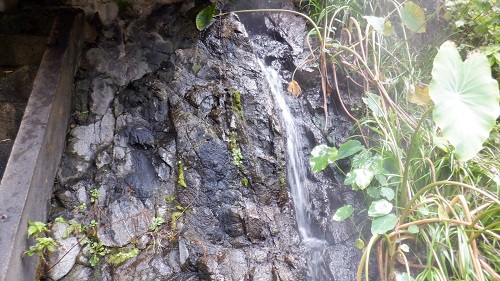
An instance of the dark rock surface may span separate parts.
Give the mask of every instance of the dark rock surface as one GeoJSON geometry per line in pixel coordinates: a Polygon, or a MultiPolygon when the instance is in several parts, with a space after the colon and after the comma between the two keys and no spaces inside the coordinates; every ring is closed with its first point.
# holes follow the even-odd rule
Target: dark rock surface
{"type": "MultiPolygon", "coordinates": [[[[196,30],[193,20],[183,17],[181,4],[160,7],[150,15],[118,21],[103,27],[96,42],[84,50],[82,64],[75,84],[76,92],[72,125],[53,195],[52,219],[59,217],[89,225],[93,219],[97,222],[97,239],[112,251],[134,247],[140,249],[138,255],[118,265],[106,264],[107,256],[93,268],[89,264],[89,245],[83,246],[74,266],[62,280],[307,280],[307,248],[301,243],[293,212],[293,202],[283,181],[286,177],[283,129],[275,102],[254,53],[258,53],[266,63],[274,66],[285,79],[290,79],[291,72],[305,56],[303,43],[305,24],[300,18],[286,14],[266,15],[249,36],[239,17],[233,14],[217,19],[210,28],[201,33],[196,30]],[[150,228],[155,218],[163,218],[165,222],[155,230],[150,228]]],[[[352,280],[361,252],[352,246],[359,234],[350,222],[337,223],[330,220],[334,211],[347,202],[361,207],[359,198],[336,180],[339,176],[331,170],[315,175],[309,173],[308,178],[312,204],[310,216],[317,234],[331,243],[324,253],[331,280],[352,280]]],[[[325,142],[338,146],[346,137],[351,123],[331,110],[329,132],[323,132],[322,100],[316,83],[298,99],[289,98],[288,102],[303,131],[301,149],[306,160],[313,146],[325,142]]],[[[309,68],[298,73],[299,79],[315,81],[318,75],[309,68]]],[[[255,19],[255,15],[241,18],[243,22],[255,19]]]]}

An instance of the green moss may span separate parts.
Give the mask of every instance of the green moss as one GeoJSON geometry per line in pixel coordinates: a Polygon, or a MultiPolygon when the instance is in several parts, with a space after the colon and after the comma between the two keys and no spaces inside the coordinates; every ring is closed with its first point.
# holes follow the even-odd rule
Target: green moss
{"type": "Polygon", "coordinates": [[[235,91],[233,95],[233,110],[239,114],[243,119],[242,105],[241,100],[241,94],[237,91],[235,91]]]}
{"type": "Polygon", "coordinates": [[[286,179],[282,177],[282,178],[279,179],[280,183],[281,188],[282,187],[285,187],[286,185],[286,179]]]}
{"type": "Polygon", "coordinates": [[[108,263],[111,264],[118,265],[124,262],[129,259],[137,256],[139,252],[139,249],[138,249],[134,247],[134,248],[128,250],[126,249],[120,249],[115,253],[111,254],[108,260],[108,263]]]}
{"type": "Polygon", "coordinates": [[[185,188],[187,188],[187,186],[184,179],[184,167],[181,161],[180,160],[177,164],[178,168],[178,179],[177,183],[181,186],[185,188]]]}
{"type": "Polygon", "coordinates": [[[247,187],[249,185],[249,181],[246,177],[242,177],[244,178],[241,178],[241,182],[244,187],[247,187]]]}

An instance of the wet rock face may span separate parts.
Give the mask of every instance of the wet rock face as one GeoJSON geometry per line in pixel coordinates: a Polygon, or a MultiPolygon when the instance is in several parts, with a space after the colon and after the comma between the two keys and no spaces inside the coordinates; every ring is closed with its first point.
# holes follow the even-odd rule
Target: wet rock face
{"type": "Polygon", "coordinates": [[[102,257],[96,268],[89,265],[94,249],[89,245],[82,245],[82,252],[72,260],[75,265],[61,280],[305,280],[307,270],[286,188],[279,180],[286,177],[282,130],[270,91],[260,70],[245,28],[234,14],[218,20],[206,31],[200,34],[191,20],[181,17],[178,6],[164,6],[150,15],[104,27],[95,44],[84,49],[82,65],[77,77],[72,129],[68,135],[67,148],[59,170],[53,198],[52,219],[59,216],[88,225],[94,220],[95,233],[90,233],[91,237],[113,252],[136,248],[140,250],[138,255],[117,265],[106,263],[109,256],[102,257]],[[156,218],[162,218],[165,222],[159,224],[156,218]]]}
{"type": "MultiPolygon", "coordinates": [[[[282,79],[282,88],[286,89],[288,84],[292,79],[292,71],[297,68],[294,78],[301,86],[303,90],[302,94],[297,100],[290,95],[285,96],[286,102],[295,118],[295,124],[300,128],[299,145],[305,163],[309,162],[308,158],[313,147],[322,143],[337,147],[345,142],[353,124],[343,113],[339,105],[335,104],[333,96],[327,98],[328,111],[327,130],[324,130],[325,118],[323,110],[323,97],[320,87],[321,83],[318,72],[309,66],[304,66],[300,63],[307,59],[308,52],[304,50],[303,40],[306,36],[306,29],[304,20],[298,16],[288,13],[272,13],[264,15],[253,14],[241,14],[241,20],[249,29],[248,33],[258,56],[268,65],[278,71],[282,79]]],[[[352,205],[359,212],[365,209],[362,198],[348,187],[343,185],[343,178],[337,170],[328,169],[314,175],[309,169],[304,186],[308,189],[310,204],[308,215],[314,236],[328,243],[322,254],[325,263],[324,278],[334,280],[355,280],[357,268],[362,252],[354,247],[355,240],[362,235],[370,235],[366,218],[361,215],[353,215],[353,219],[342,222],[333,221],[332,217],[336,210],[346,204],[352,205]]],[[[291,5],[285,3],[278,7],[284,9],[294,9],[291,5]]],[[[375,271],[369,279],[376,280],[375,271]]],[[[376,268],[376,264],[372,264],[371,269],[376,268]]]]}

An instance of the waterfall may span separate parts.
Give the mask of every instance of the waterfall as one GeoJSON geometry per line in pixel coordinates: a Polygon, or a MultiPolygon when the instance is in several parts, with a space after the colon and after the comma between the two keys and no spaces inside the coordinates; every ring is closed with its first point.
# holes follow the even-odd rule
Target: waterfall
{"type": "Polygon", "coordinates": [[[283,93],[282,85],[277,71],[270,67],[265,66],[262,61],[258,59],[259,64],[269,85],[276,102],[281,112],[281,118],[284,126],[286,143],[286,158],[287,176],[288,182],[291,192],[298,229],[303,243],[308,250],[308,255],[307,259],[308,267],[308,276],[311,281],[322,280],[328,280],[329,272],[323,258],[323,253],[326,246],[327,242],[313,235],[310,217],[310,204],[306,176],[308,169],[303,157],[299,148],[300,140],[299,136],[301,135],[299,129],[295,124],[295,120],[285,100],[283,93]]]}

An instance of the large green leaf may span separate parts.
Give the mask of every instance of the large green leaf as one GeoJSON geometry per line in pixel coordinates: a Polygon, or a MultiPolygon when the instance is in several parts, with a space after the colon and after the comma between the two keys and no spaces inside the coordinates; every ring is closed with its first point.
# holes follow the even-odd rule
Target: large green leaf
{"type": "Polygon", "coordinates": [[[215,12],[216,8],[216,1],[198,13],[196,17],[196,25],[197,29],[201,31],[208,27],[210,24],[215,12]]]}
{"type": "Polygon", "coordinates": [[[433,118],[445,137],[455,148],[457,156],[462,160],[468,160],[475,156],[482,148],[482,144],[488,137],[491,130],[495,124],[495,121],[500,114],[498,82],[491,77],[491,71],[486,56],[477,52],[473,53],[463,62],[453,42],[448,41],[442,44],[434,60],[432,75],[432,79],[429,86],[429,94],[435,104],[433,112],[433,118]]]}
{"type": "Polygon", "coordinates": [[[422,33],[426,31],[426,24],[424,11],[418,5],[411,1],[406,1],[401,11],[401,17],[403,22],[408,29],[417,33],[422,33]]]}
{"type": "Polygon", "coordinates": [[[394,214],[387,214],[387,215],[379,217],[374,218],[372,222],[371,230],[372,234],[384,234],[388,231],[393,229],[395,226],[397,222],[397,216],[394,214]]]}
{"type": "Polygon", "coordinates": [[[341,222],[350,217],[354,211],[354,208],[350,205],[345,205],[337,210],[332,218],[335,221],[341,222]]]}
{"type": "Polygon", "coordinates": [[[354,169],[349,172],[346,176],[344,183],[344,184],[348,185],[352,185],[352,188],[355,190],[361,189],[362,190],[366,189],[371,182],[374,176],[373,172],[367,169],[360,168],[358,169],[354,169]]]}
{"type": "Polygon", "coordinates": [[[324,144],[322,144],[313,148],[310,158],[310,165],[313,172],[318,172],[326,168],[330,164],[334,163],[338,158],[338,150],[334,147],[330,147],[324,144]]]}
{"type": "Polygon", "coordinates": [[[339,159],[343,159],[352,155],[364,149],[364,147],[359,141],[355,140],[349,140],[340,146],[338,150],[338,154],[337,158],[339,159]]]}
{"type": "Polygon", "coordinates": [[[373,217],[380,217],[388,214],[392,211],[393,207],[393,204],[384,199],[383,199],[372,202],[371,204],[368,211],[368,216],[373,217]]]}

